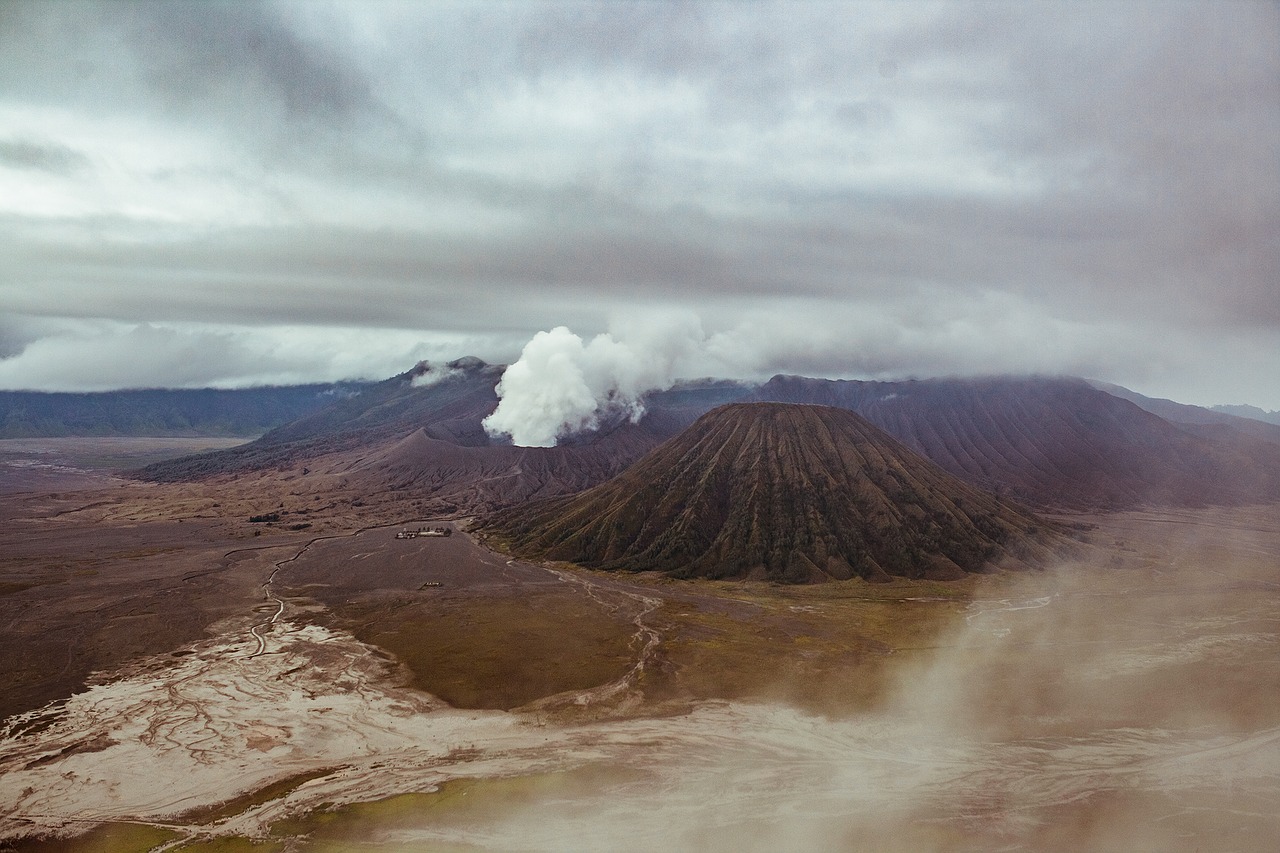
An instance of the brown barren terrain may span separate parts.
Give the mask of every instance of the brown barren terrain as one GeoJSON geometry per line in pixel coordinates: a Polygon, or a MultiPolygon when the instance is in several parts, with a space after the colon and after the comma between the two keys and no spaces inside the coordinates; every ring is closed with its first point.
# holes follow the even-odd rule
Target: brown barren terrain
{"type": "Polygon", "coordinates": [[[1280,507],[1155,511],[1061,518],[1095,526],[1085,551],[1068,563],[1037,571],[874,584],[858,579],[799,587],[744,581],[678,581],[653,573],[619,575],[510,561],[475,544],[456,521],[419,519],[411,496],[309,493],[302,474],[185,484],[113,484],[95,490],[12,494],[2,502],[0,623],[6,726],[0,742],[0,839],[19,850],[241,849],[604,850],[827,850],[857,845],[886,850],[1268,850],[1280,829],[1271,806],[1280,794],[1280,663],[1280,507]],[[420,526],[450,527],[450,537],[395,538],[420,526]]]}

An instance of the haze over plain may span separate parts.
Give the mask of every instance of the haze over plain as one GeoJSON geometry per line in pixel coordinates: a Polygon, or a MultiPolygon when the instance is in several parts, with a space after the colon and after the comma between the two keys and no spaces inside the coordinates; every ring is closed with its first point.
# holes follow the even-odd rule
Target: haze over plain
{"type": "Polygon", "coordinates": [[[60,390],[153,386],[236,386],[393,375],[420,358],[480,357],[510,363],[533,334],[558,327],[663,354],[674,374],[764,377],[779,372],[870,378],[1031,371],[1085,375],[1187,402],[1280,406],[1280,251],[1280,11],[1270,2],[1090,4],[688,4],[22,3],[0,6],[0,387],[60,390]]]}

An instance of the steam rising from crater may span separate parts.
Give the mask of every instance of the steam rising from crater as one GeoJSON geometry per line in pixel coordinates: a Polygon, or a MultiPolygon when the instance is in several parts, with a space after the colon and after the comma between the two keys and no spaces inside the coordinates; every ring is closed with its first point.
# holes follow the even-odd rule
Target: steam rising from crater
{"type": "Polygon", "coordinates": [[[674,382],[679,364],[702,348],[705,338],[697,317],[684,317],[674,320],[638,322],[597,335],[588,342],[562,325],[536,334],[525,346],[518,360],[508,367],[496,389],[501,402],[483,424],[490,436],[510,436],[514,444],[521,446],[550,447],[566,436],[597,429],[605,417],[622,416],[636,423],[645,413],[643,398],[647,392],[669,388],[674,382]]]}

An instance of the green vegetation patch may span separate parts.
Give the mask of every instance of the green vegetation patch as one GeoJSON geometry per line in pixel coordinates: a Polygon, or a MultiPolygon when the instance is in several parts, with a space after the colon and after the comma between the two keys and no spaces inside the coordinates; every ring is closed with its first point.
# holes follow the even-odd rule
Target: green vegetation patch
{"type": "Polygon", "coordinates": [[[177,832],[149,825],[119,822],[102,824],[78,836],[62,839],[49,838],[20,840],[15,842],[6,842],[5,850],[12,850],[16,853],[114,853],[144,853],[181,837],[177,832]]]}
{"type": "Polygon", "coordinates": [[[285,846],[283,842],[276,840],[259,841],[241,837],[227,837],[223,838],[204,839],[181,845],[175,849],[187,853],[277,853],[284,850],[285,846]]]}
{"type": "Polygon", "coordinates": [[[304,850],[337,851],[384,849],[438,853],[481,849],[464,844],[429,840],[405,840],[414,830],[437,831],[463,830],[507,817],[550,801],[595,798],[611,787],[639,779],[638,772],[595,764],[566,771],[495,779],[444,781],[435,792],[406,794],[368,803],[357,803],[278,822],[270,828],[273,838],[302,840],[304,850]],[[379,839],[394,835],[394,842],[379,839]]]}
{"type": "Polygon", "coordinates": [[[510,710],[549,695],[599,686],[621,677],[633,663],[634,655],[629,645],[633,627],[621,617],[613,618],[596,603],[574,591],[557,589],[516,598],[475,598],[454,604],[410,607],[387,613],[365,615],[353,630],[358,638],[391,652],[411,669],[413,685],[445,700],[455,707],[510,710]]]}
{"type": "Polygon", "coordinates": [[[101,559],[105,561],[116,560],[133,560],[180,552],[185,549],[178,547],[147,547],[105,554],[101,559]]]}
{"type": "MultiPolygon", "coordinates": [[[[924,581],[898,581],[888,585],[853,581],[799,587],[743,582],[701,583],[687,587],[692,594],[669,599],[656,616],[663,634],[665,669],[645,685],[652,698],[779,700],[816,713],[839,716],[875,708],[887,695],[900,655],[936,647],[940,636],[962,615],[970,584],[953,585],[924,581]]],[[[676,582],[656,583],[658,588],[680,588],[676,582]]]]}

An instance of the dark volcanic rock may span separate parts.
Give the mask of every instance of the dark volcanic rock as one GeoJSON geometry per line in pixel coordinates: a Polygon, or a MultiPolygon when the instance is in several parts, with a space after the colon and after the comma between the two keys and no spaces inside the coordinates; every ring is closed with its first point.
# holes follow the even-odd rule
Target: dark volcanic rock
{"type": "Polygon", "coordinates": [[[548,448],[505,445],[465,446],[430,437],[423,429],[351,461],[344,455],[318,469],[341,491],[365,495],[391,491],[425,500],[431,513],[444,515],[481,514],[526,501],[580,492],[615,475],[662,440],[629,423],[590,444],[548,448]]]}
{"type": "Polygon", "coordinates": [[[959,481],[854,413],[823,406],[751,403],[728,405],[712,411],[615,478],[580,495],[512,508],[491,518],[484,529],[507,540],[517,554],[566,560],[601,569],[657,570],[679,577],[745,577],[795,582],[850,578],[884,579],[889,575],[950,579],[1000,563],[1045,559],[1049,553],[1037,533],[1053,536],[1046,524],[1027,512],[959,481]]]}

